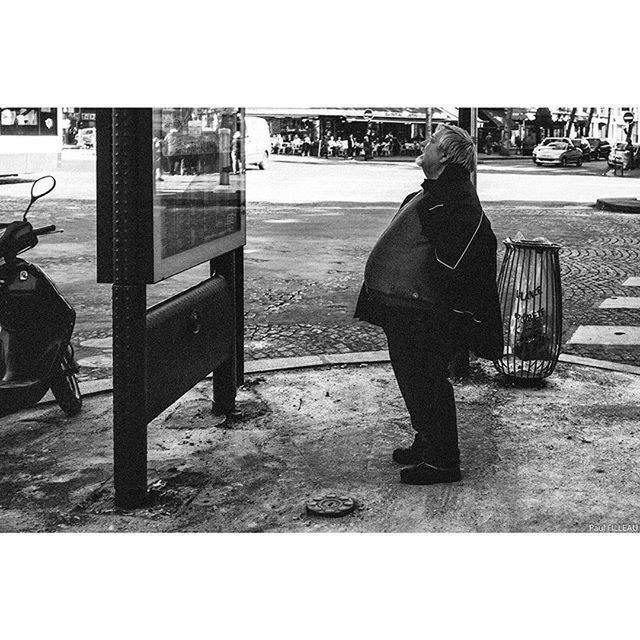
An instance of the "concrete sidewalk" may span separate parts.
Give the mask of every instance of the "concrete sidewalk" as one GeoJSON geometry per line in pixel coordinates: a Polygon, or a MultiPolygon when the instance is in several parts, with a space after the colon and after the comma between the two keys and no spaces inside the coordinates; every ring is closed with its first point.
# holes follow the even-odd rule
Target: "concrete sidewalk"
{"type": "Polygon", "coordinates": [[[474,362],[471,380],[455,384],[464,478],[461,483],[417,488],[399,484],[399,467],[390,460],[391,449],[412,439],[406,411],[389,365],[376,362],[249,374],[237,400],[242,416],[228,423],[210,413],[211,381],[203,381],[148,426],[150,506],[136,511],[116,511],[112,500],[112,396],[108,392],[87,398],[81,415],[67,419],[53,402],[3,419],[0,423],[0,531],[132,531],[275,532],[579,531],[638,531],[640,499],[638,464],[640,376],[562,363],[541,389],[519,388],[503,383],[489,364],[474,362]],[[304,514],[308,498],[331,493],[350,496],[359,503],[355,513],[339,519],[321,519],[304,514]]]}

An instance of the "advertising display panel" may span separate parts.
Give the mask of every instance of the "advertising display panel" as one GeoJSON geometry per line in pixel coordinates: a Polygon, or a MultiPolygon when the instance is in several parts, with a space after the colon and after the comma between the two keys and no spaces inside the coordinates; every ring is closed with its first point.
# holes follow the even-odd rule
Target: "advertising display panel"
{"type": "Polygon", "coordinates": [[[244,164],[233,160],[244,157],[244,113],[241,108],[156,108],[152,109],[153,181],[153,282],[157,282],[174,274],[243,246],[246,241],[245,217],[246,209],[244,164]]]}
{"type": "Polygon", "coordinates": [[[234,412],[237,387],[243,383],[243,246],[246,240],[244,110],[236,108],[99,108],[96,114],[97,188],[97,281],[112,284],[114,471],[115,504],[129,508],[141,506],[147,502],[147,425],[154,417],[212,372],[212,411],[222,415],[234,412]],[[208,261],[210,275],[199,283],[148,308],[146,286],[208,261]]]}

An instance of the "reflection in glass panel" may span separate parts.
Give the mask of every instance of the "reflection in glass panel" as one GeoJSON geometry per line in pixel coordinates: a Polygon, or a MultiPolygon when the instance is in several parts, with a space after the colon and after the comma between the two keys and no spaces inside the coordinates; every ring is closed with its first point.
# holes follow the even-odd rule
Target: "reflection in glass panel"
{"type": "Polygon", "coordinates": [[[244,152],[243,147],[243,112],[236,108],[163,108],[153,110],[154,182],[154,219],[161,229],[161,258],[165,259],[240,231],[245,204],[244,152]]]}
{"type": "Polygon", "coordinates": [[[58,132],[57,125],[57,108],[53,107],[0,107],[0,135],[57,136],[58,132]]]}

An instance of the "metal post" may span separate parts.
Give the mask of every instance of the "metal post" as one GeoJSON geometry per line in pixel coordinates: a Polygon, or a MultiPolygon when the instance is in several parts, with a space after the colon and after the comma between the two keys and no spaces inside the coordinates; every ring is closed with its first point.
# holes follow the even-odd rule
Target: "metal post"
{"type": "Polygon", "coordinates": [[[432,132],[433,112],[433,107],[426,107],[425,130],[425,142],[428,141],[430,136],[432,132]]]}
{"type": "Polygon", "coordinates": [[[113,283],[113,139],[112,135],[113,115],[113,110],[109,108],[98,108],[96,114],[96,185],[97,223],[96,227],[97,243],[97,283],[113,283]]]}
{"type": "Polygon", "coordinates": [[[140,189],[138,174],[140,167],[138,141],[142,114],[140,109],[113,109],[113,280],[112,293],[113,315],[113,399],[114,421],[114,481],[116,506],[127,508],[142,506],[147,500],[147,429],[145,399],[146,392],[145,367],[146,284],[140,284],[137,260],[139,239],[139,208],[138,193],[140,189]]]}
{"type": "MultiPolygon", "coordinates": [[[[467,131],[471,136],[477,149],[477,108],[458,108],[459,115],[458,120],[459,126],[467,131]]],[[[470,373],[469,360],[469,350],[463,348],[458,351],[450,364],[449,369],[450,375],[455,378],[464,378],[468,377],[470,373]]],[[[472,183],[477,187],[477,171],[474,171],[471,176],[472,183]]]]}
{"type": "Polygon", "coordinates": [[[237,317],[238,312],[237,297],[238,285],[236,267],[237,259],[234,250],[210,261],[210,273],[222,276],[227,282],[230,289],[233,309],[232,311],[234,319],[232,346],[230,357],[213,371],[213,398],[212,409],[215,414],[220,415],[233,413],[235,408],[236,382],[238,378],[237,363],[238,326],[237,317]]]}
{"type": "MultiPolygon", "coordinates": [[[[240,170],[241,174],[244,174],[246,169],[246,148],[245,144],[246,136],[246,131],[245,120],[244,115],[240,116],[244,112],[240,109],[236,118],[240,118],[240,131],[243,143],[241,149],[241,165],[240,170]]],[[[268,152],[271,156],[271,147],[268,152]]],[[[237,123],[236,126],[237,129],[237,123]]]]}
{"type": "Polygon", "coordinates": [[[236,386],[242,386],[244,383],[244,254],[244,248],[240,247],[234,251],[235,257],[235,311],[236,333],[236,386]]]}
{"type": "MultiPolygon", "coordinates": [[[[477,149],[477,108],[468,108],[458,107],[458,122],[459,126],[467,131],[471,136],[477,149]]],[[[477,172],[474,172],[471,177],[472,183],[477,187],[477,172]]]]}
{"type": "MultiPolygon", "coordinates": [[[[478,113],[478,108],[470,108],[469,128],[469,132],[473,140],[476,150],[478,147],[478,121],[477,117],[478,113]]],[[[477,188],[477,170],[472,173],[472,178],[473,186],[477,188]]]]}

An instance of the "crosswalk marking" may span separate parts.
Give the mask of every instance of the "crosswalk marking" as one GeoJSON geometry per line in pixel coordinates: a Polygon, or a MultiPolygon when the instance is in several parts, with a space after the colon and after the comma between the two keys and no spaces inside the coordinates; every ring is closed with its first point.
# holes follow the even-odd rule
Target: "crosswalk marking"
{"type": "MultiPolygon", "coordinates": [[[[640,326],[616,325],[580,325],[567,342],[567,344],[598,345],[607,346],[640,346],[640,326]]],[[[640,296],[613,296],[602,301],[596,308],[603,309],[640,309],[640,296]]],[[[621,285],[627,287],[640,287],[640,277],[627,277],[621,285]]]]}
{"type": "Polygon", "coordinates": [[[599,326],[584,325],[578,327],[566,344],[579,344],[620,346],[640,345],[640,326],[614,326],[609,325],[599,326]]]}
{"type": "Polygon", "coordinates": [[[608,298],[601,302],[598,308],[609,309],[640,309],[640,297],[631,297],[620,296],[616,297],[608,298]]]}

